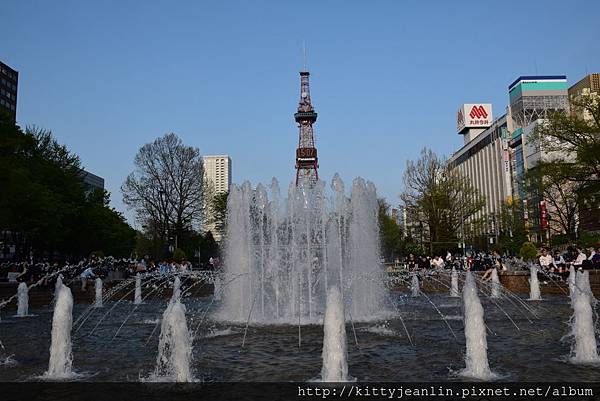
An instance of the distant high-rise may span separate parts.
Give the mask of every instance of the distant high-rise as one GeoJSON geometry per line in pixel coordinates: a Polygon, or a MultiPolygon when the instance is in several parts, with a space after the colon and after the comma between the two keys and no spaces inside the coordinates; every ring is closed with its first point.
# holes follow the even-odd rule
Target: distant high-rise
{"type": "Polygon", "coordinates": [[[0,109],[8,113],[15,122],[16,120],[17,97],[18,79],[18,72],[8,66],[0,61],[0,109]]]}
{"type": "Polygon", "coordinates": [[[567,77],[564,75],[553,75],[549,76],[519,76],[509,87],[509,97],[512,122],[512,126],[508,128],[514,133],[512,130],[524,129],[537,120],[547,118],[550,113],[560,110],[568,110],[568,96],[567,77]]]}
{"type": "Polygon", "coordinates": [[[596,97],[600,96],[600,73],[593,73],[588,75],[570,87],[568,91],[569,98],[572,103],[571,112],[583,119],[588,120],[593,119],[590,113],[577,107],[573,107],[576,102],[581,99],[582,96],[589,96],[596,97]]]}
{"type": "MultiPolygon", "coordinates": [[[[209,191],[206,192],[205,202],[210,202],[212,199],[207,198],[219,194],[229,192],[232,179],[232,165],[231,158],[227,155],[209,155],[203,157],[204,177],[205,181],[208,185],[209,191]]],[[[221,235],[216,228],[216,226],[211,208],[206,205],[204,220],[204,231],[210,231],[218,242],[221,238],[221,235]]]]}
{"type": "Polygon", "coordinates": [[[546,150],[532,139],[535,133],[536,128],[545,122],[553,112],[569,110],[567,77],[563,75],[553,75],[549,76],[522,76],[516,79],[509,87],[509,109],[510,117],[508,127],[510,134],[511,171],[512,175],[513,197],[521,202],[526,212],[525,223],[531,239],[535,241],[547,241],[548,224],[546,218],[546,211],[552,214],[555,210],[547,210],[547,204],[542,194],[526,184],[526,173],[537,165],[539,161],[548,157],[546,150]]]}
{"type": "Polygon", "coordinates": [[[103,191],[105,184],[104,178],[96,175],[84,169],[80,170],[80,176],[84,185],[85,190],[87,194],[91,194],[93,191],[98,190],[103,191]]]}
{"type": "Polygon", "coordinates": [[[228,192],[231,184],[231,158],[227,155],[210,155],[203,157],[204,171],[205,178],[212,183],[212,186],[215,193],[219,193],[228,192]]]}
{"type": "Polygon", "coordinates": [[[565,111],[569,109],[567,79],[566,75],[554,75],[550,76],[519,76],[509,87],[509,113],[508,129],[510,133],[510,142],[512,166],[513,188],[513,195],[525,200],[528,196],[524,184],[524,179],[526,171],[532,168],[542,156],[542,151],[539,147],[528,144],[528,138],[538,125],[552,113],[561,110],[565,111]]]}
{"type": "MultiPolygon", "coordinates": [[[[588,75],[570,87],[568,92],[571,103],[571,113],[583,119],[592,122],[593,116],[587,111],[577,106],[576,103],[584,96],[588,96],[595,98],[600,97],[600,73],[593,73],[588,75]]],[[[579,229],[583,231],[592,232],[600,232],[600,200],[590,198],[585,200],[578,205],[579,211],[579,229]]]]}

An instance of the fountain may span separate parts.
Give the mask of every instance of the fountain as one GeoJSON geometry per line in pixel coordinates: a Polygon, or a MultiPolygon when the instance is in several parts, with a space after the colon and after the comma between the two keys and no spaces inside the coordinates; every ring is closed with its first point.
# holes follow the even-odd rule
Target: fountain
{"type": "Polygon", "coordinates": [[[327,296],[326,307],[324,321],[324,335],[322,355],[323,364],[321,374],[321,381],[326,382],[342,382],[349,381],[347,357],[347,343],[343,301],[342,296],[338,288],[334,286],[329,289],[327,296]]]}
{"type": "Polygon", "coordinates": [[[576,274],[576,281],[572,295],[572,301],[573,315],[570,322],[571,327],[571,331],[568,336],[574,338],[574,342],[571,348],[571,353],[570,362],[577,364],[599,363],[600,359],[597,348],[597,344],[595,336],[595,329],[593,313],[594,306],[596,302],[590,289],[589,276],[589,272],[580,272],[576,274]]]}
{"type": "Polygon", "coordinates": [[[452,268],[451,277],[451,284],[450,297],[458,297],[460,296],[459,292],[458,277],[458,273],[454,267],[452,268]]]}
{"type": "Polygon", "coordinates": [[[23,317],[28,315],[29,299],[28,294],[28,288],[27,283],[21,282],[18,287],[18,303],[17,316],[23,317]]]}
{"type": "Polygon", "coordinates": [[[539,282],[537,274],[538,271],[537,266],[532,264],[530,267],[530,295],[529,300],[542,300],[541,295],[539,282]]]}
{"type": "Polygon", "coordinates": [[[72,317],[73,300],[71,290],[66,286],[61,284],[57,292],[52,324],[52,328],[50,352],[49,367],[43,377],[47,379],[67,379],[73,377],[72,368],[72,348],[71,339],[72,317]]]}
{"type": "Polygon", "coordinates": [[[56,303],[61,286],[62,288],[63,282],[63,277],[60,273],[57,278],[55,283],[54,298],[54,303],[56,303]]]}
{"type": "Polygon", "coordinates": [[[576,279],[576,275],[575,266],[571,265],[568,278],[569,294],[571,298],[572,299],[573,299],[575,290],[576,279]]]}
{"type": "Polygon", "coordinates": [[[342,180],[336,175],[332,181],[333,196],[329,202],[323,181],[312,184],[290,185],[287,201],[281,201],[278,180],[272,179],[270,200],[264,186],[260,184],[254,189],[246,182],[240,187],[233,185],[228,197],[224,271],[223,300],[215,314],[217,320],[232,322],[276,323],[293,324],[318,322],[324,315],[328,284],[337,282],[346,302],[347,311],[354,321],[372,320],[386,313],[383,273],[378,256],[377,196],[374,185],[359,178],[354,180],[350,197],[346,197],[342,180]]]}
{"type": "Polygon", "coordinates": [[[219,274],[216,274],[214,278],[213,285],[213,297],[215,301],[220,301],[221,299],[221,295],[223,290],[222,287],[222,282],[221,278],[219,274]]]}
{"type": "Polygon", "coordinates": [[[420,285],[419,280],[417,274],[413,274],[412,276],[411,287],[411,296],[414,297],[419,297],[420,293],[420,285]]]}
{"type": "Polygon", "coordinates": [[[190,367],[192,354],[192,340],[188,330],[186,319],[186,309],[180,300],[180,282],[179,277],[176,277],[174,282],[173,295],[166,308],[163,315],[159,340],[158,353],[155,371],[149,380],[156,381],[164,381],[187,382],[194,381],[190,367]]]}
{"type": "Polygon", "coordinates": [[[477,293],[477,287],[471,272],[467,272],[463,293],[464,322],[466,343],[466,368],[459,373],[463,376],[483,380],[490,380],[497,376],[490,371],[487,355],[487,344],[486,327],[484,319],[484,311],[481,302],[477,293]]]}
{"type": "Polygon", "coordinates": [[[141,281],[141,277],[139,273],[136,274],[135,282],[134,303],[134,304],[138,305],[142,303],[142,298],[141,281]]]}
{"type": "Polygon", "coordinates": [[[172,301],[176,301],[180,300],[181,296],[181,281],[179,276],[176,276],[174,280],[173,287],[172,297],[172,301]]]}
{"type": "Polygon", "coordinates": [[[101,279],[100,278],[96,278],[95,285],[95,302],[94,307],[99,308],[103,306],[103,302],[102,298],[103,294],[103,284],[101,279]]]}
{"type": "Polygon", "coordinates": [[[501,294],[501,284],[499,280],[498,272],[496,268],[495,267],[492,271],[491,276],[491,293],[490,297],[495,299],[500,298],[501,294]]]}
{"type": "Polygon", "coordinates": [[[591,303],[595,305],[596,301],[596,300],[593,295],[591,288],[589,276],[589,271],[580,271],[579,274],[581,277],[578,286],[583,289],[584,292],[590,296],[591,303]]]}

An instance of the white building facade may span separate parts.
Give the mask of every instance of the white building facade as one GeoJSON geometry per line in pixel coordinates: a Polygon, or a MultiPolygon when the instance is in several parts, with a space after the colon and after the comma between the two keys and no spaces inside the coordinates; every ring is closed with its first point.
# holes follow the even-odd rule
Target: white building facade
{"type": "Polygon", "coordinates": [[[485,199],[485,207],[471,219],[484,219],[481,234],[489,234],[491,239],[497,237],[499,218],[503,204],[511,199],[512,192],[511,167],[509,152],[509,133],[507,127],[507,115],[492,121],[491,105],[475,105],[469,104],[469,108],[475,107],[482,114],[486,114],[485,123],[479,123],[473,128],[465,127],[461,122],[461,112],[464,112],[464,106],[458,112],[458,133],[465,136],[465,143],[463,147],[454,153],[448,162],[449,168],[457,171],[467,178],[485,199]]]}
{"type": "MultiPolygon", "coordinates": [[[[205,183],[209,184],[205,188],[209,189],[206,194],[209,197],[222,193],[229,192],[230,187],[232,180],[232,165],[231,158],[227,155],[208,155],[203,157],[204,177],[205,183]]],[[[205,207],[206,213],[204,217],[204,232],[211,231],[216,241],[220,241],[221,237],[220,233],[217,232],[216,227],[211,214],[210,208],[205,207]]],[[[205,199],[205,203],[209,201],[209,199],[205,199]]]]}

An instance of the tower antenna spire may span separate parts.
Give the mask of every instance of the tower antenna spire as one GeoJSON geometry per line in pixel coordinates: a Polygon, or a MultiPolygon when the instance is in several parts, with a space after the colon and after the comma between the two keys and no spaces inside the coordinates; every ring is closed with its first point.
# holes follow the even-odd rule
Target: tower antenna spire
{"type": "Polygon", "coordinates": [[[306,42],[307,41],[303,40],[303,71],[308,71],[307,66],[307,55],[306,46],[306,42]]]}

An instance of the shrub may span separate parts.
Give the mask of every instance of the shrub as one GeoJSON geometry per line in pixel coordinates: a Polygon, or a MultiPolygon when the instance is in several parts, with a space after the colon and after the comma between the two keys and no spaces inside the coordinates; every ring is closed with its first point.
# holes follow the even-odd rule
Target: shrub
{"type": "Polygon", "coordinates": [[[535,259],[537,255],[537,250],[534,244],[528,241],[529,242],[524,242],[520,249],[519,254],[524,261],[531,261],[535,259]]]}
{"type": "Polygon", "coordinates": [[[178,248],[173,252],[173,258],[176,262],[180,263],[182,261],[186,259],[186,255],[184,251],[182,249],[178,248]]]}

